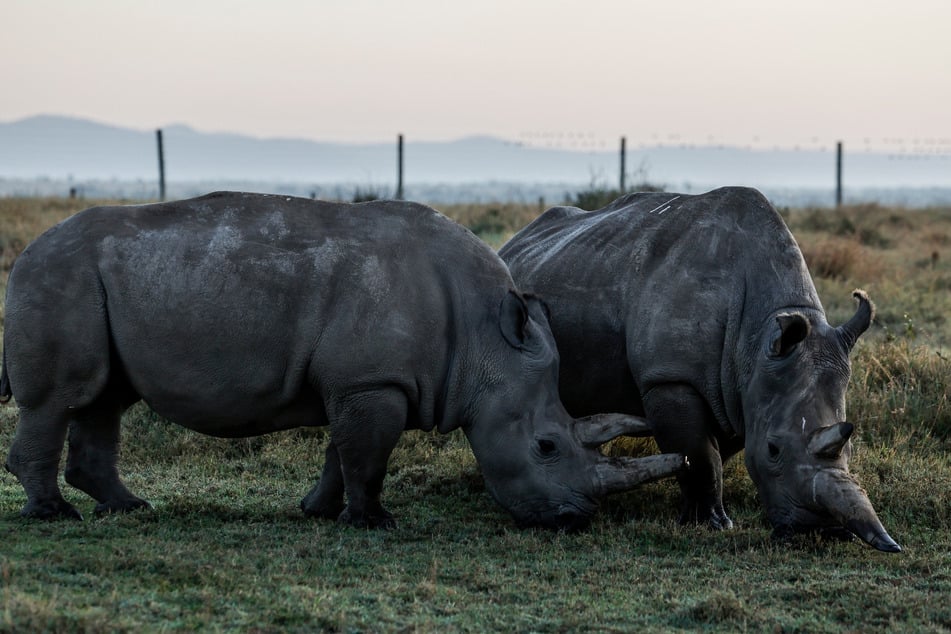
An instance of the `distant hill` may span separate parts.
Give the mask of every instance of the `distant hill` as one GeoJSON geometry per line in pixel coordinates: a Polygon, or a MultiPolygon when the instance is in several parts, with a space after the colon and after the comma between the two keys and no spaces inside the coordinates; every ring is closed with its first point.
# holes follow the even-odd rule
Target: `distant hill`
{"type": "MultiPolygon", "coordinates": [[[[341,182],[391,190],[396,178],[396,142],[375,144],[339,144],[296,139],[264,139],[234,134],[202,133],[181,124],[163,127],[167,181],[171,184],[205,182],[298,184],[302,187],[325,188],[341,182]]],[[[0,124],[0,180],[18,181],[43,178],[81,183],[87,181],[155,181],[157,172],[155,130],[134,130],[73,118],[43,115],[0,124]]],[[[476,136],[448,142],[419,142],[406,138],[404,178],[408,187],[422,185],[447,187],[485,183],[583,187],[593,182],[613,186],[617,183],[618,161],[617,151],[587,152],[526,147],[495,138],[476,136]]],[[[629,183],[640,178],[675,190],[695,191],[728,184],[757,186],[765,190],[796,188],[829,191],[835,186],[835,153],[815,151],[758,151],[729,147],[659,147],[628,150],[629,183]]],[[[951,156],[942,156],[927,160],[897,160],[884,154],[850,153],[846,147],[843,176],[847,188],[951,187],[951,156]]]]}

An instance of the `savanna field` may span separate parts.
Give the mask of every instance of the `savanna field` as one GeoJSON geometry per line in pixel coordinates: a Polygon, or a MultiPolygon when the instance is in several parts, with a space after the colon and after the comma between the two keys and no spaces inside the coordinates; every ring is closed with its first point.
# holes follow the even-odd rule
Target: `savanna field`
{"type": "MultiPolygon", "coordinates": [[[[460,431],[447,435],[407,432],[390,460],[383,501],[399,522],[395,531],[367,531],[304,518],[297,505],[320,472],[328,436],[319,428],[237,440],[214,439],[171,425],[138,404],[125,415],[119,470],[131,490],[153,503],[154,510],[96,518],[93,499],[62,483],[64,495],[86,515],[85,522],[38,522],[18,517],[26,495],[12,474],[0,472],[0,632],[238,631],[243,632],[576,632],[750,631],[755,632],[939,632],[951,629],[951,209],[906,210],[867,205],[834,210],[781,210],[805,255],[831,323],[838,326],[854,313],[851,290],[864,287],[878,307],[876,320],[853,351],[847,419],[856,425],[852,467],[888,531],[905,549],[901,554],[882,554],[863,544],[802,536],[775,543],[740,454],[725,465],[725,502],[737,528],[721,533],[676,523],[679,488],[669,480],[610,497],[588,531],[576,534],[520,530],[486,492],[479,469],[460,431]]],[[[56,199],[0,199],[0,297],[15,256],[40,232],[93,202],[56,199]]],[[[496,247],[540,212],[529,205],[443,206],[439,208],[496,247]]],[[[17,419],[13,403],[0,407],[0,457],[6,458],[17,419]]],[[[616,441],[607,451],[633,453],[655,452],[650,442],[616,441]]]]}

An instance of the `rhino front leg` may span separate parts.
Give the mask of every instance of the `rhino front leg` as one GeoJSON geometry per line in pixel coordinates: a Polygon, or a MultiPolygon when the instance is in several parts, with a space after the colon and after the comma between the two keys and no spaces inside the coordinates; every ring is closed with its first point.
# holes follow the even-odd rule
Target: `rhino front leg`
{"type": "Polygon", "coordinates": [[[407,409],[406,399],[402,392],[394,388],[357,394],[345,399],[330,418],[332,441],[336,448],[348,503],[337,520],[360,528],[395,528],[395,522],[392,515],[384,509],[380,501],[380,495],[389,457],[406,425],[407,409]]]}
{"type": "Polygon", "coordinates": [[[150,508],[149,503],[131,493],[120,480],[117,468],[119,450],[120,420],[124,407],[103,396],[99,401],[75,414],[69,424],[69,448],[65,476],[66,482],[93,497],[98,503],[94,510],[97,515],[135,510],[141,508],[150,508]]]}
{"type": "Polygon", "coordinates": [[[682,490],[683,500],[680,517],[680,523],[706,523],[712,528],[719,530],[732,528],[733,524],[724,508],[722,499],[723,477],[723,459],[721,455],[716,423],[703,398],[692,387],[685,385],[667,385],[654,388],[645,395],[644,404],[647,418],[655,423],[655,439],[662,452],[682,453],[688,457],[690,468],[677,476],[682,490]]]}
{"type": "Polygon", "coordinates": [[[69,518],[82,520],[82,514],[64,499],[57,482],[59,465],[68,426],[66,413],[49,408],[21,408],[16,433],[5,465],[6,469],[18,478],[27,495],[27,503],[20,512],[22,516],[43,519],[69,518]]]}
{"type": "Polygon", "coordinates": [[[318,482],[304,498],[301,502],[301,508],[305,516],[337,520],[345,507],[344,500],[345,487],[338,452],[335,444],[332,440],[328,445],[325,454],[325,463],[322,474],[318,482]]]}

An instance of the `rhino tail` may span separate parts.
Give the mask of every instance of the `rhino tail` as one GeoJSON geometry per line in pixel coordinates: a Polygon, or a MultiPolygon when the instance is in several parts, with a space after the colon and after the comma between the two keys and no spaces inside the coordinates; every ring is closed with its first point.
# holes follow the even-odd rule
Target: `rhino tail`
{"type": "Polygon", "coordinates": [[[0,405],[9,402],[12,396],[12,391],[7,371],[6,351],[4,349],[2,365],[0,368],[0,405]]]}

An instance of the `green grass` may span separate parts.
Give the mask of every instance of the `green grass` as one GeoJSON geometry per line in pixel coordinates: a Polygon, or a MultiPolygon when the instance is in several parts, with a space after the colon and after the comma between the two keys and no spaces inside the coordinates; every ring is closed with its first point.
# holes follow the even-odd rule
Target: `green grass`
{"type": "MultiPolygon", "coordinates": [[[[300,430],[241,440],[214,439],[178,428],[138,405],[125,416],[120,470],[130,489],[154,503],[154,510],[96,519],[92,500],[64,484],[64,493],[87,517],[85,522],[43,523],[18,518],[25,497],[14,476],[0,472],[0,632],[244,631],[431,632],[537,631],[658,632],[674,631],[835,632],[948,631],[951,627],[951,410],[948,399],[951,287],[951,212],[852,208],[840,212],[792,210],[786,216],[813,267],[824,256],[830,264],[816,280],[833,324],[852,315],[851,288],[866,287],[879,307],[879,321],[854,352],[848,416],[858,427],[852,466],[888,530],[905,549],[900,555],[884,555],[857,541],[839,544],[801,536],[789,543],[774,543],[741,459],[726,466],[726,503],[738,528],[724,533],[676,525],[677,487],[665,481],[609,498],[590,529],[578,535],[519,530],[488,495],[464,436],[406,433],[391,460],[383,500],[399,523],[394,531],[366,531],[303,518],[297,506],[319,472],[327,439],[323,430],[300,430]]],[[[39,231],[81,206],[77,202],[0,200],[0,270],[39,231]]],[[[445,210],[498,244],[539,211],[533,207],[467,206],[445,210]]],[[[0,406],[0,452],[7,452],[15,427],[15,407],[0,406]]]]}

